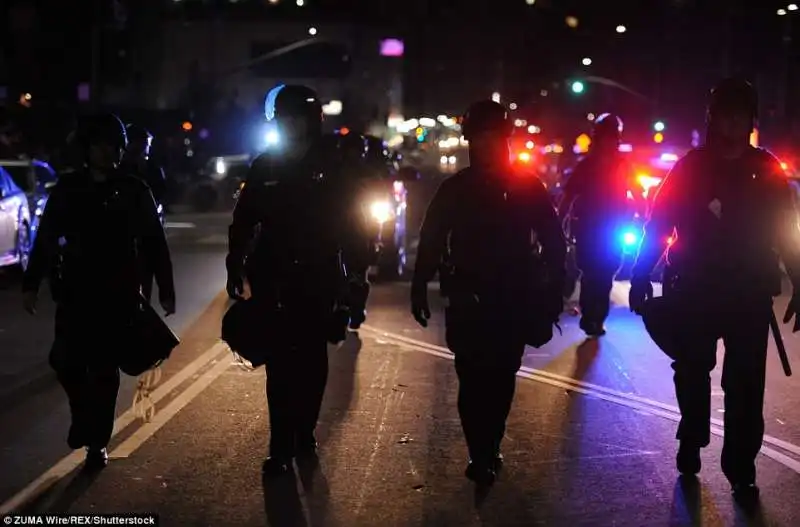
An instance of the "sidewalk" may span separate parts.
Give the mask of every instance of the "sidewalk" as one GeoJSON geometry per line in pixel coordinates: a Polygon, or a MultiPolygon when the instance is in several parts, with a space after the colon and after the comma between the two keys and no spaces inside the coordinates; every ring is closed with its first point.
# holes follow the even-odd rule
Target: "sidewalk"
{"type": "MultiPolygon", "coordinates": [[[[353,335],[343,347],[331,352],[330,381],[318,433],[321,464],[317,471],[302,466],[298,476],[263,482],[260,472],[268,437],[263,371],[250,372],[231,366],[227,359],[196,381],[208,387],[136,448],[121,451],[112,446],[112,464],[94,481],[76,475],[32,508],[79,513],[158,511],[162,526],[196,525],[289,527],[311,525],[359,527],[426,526],[608,526],[691,525],[702,520],[706,526],[748,524],[734,506],[718,464],[721,444],[716,436],[704,454],[704,468],[698,493],[684,491],[676,482],[674,467],[674,423],[650,414],[543,383],[521,379],[504,446],[506,466],[493,490],[476,496],[473,485],[462,476],[466,454],[456,410],[456,378],[448,356],[383,340],[364,330],[360,340],[353,335]]],[[[786,527],[800,524],[800,513],[795,505],[800,485],[795,474],[767,458],[759,460],[764,515],[756,521],[786,527]]]]}

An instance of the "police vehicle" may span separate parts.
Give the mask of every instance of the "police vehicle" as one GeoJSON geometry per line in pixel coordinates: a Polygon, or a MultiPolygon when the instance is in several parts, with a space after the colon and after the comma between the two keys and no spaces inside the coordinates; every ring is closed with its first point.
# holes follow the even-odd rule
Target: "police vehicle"
{"type": "Polygon", "coordinates": [[[367,135],[366,137],[368,152],[369,183],[365,203],[373,241],[374,267],[379,277],[389,279],[403,275],[407,267],[408,245],[407,227],[408,183],[419,179],[419,173],[414,168],[407,166],[401,168],[402,157],[390,152],[386,143],[380,138],[367,135]]]}

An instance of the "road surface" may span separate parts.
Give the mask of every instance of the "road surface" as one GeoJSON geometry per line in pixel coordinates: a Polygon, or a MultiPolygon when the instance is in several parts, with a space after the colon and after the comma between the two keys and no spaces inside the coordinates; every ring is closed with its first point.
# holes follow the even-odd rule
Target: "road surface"
{"type": "MultiPolygon", "coordinates": [[[[165,366],[160,384],[151,396],[159,412],[146,424],[129,411],[136,380],[126,378],[120,398],[116,434],[111,444],[112,464],[94,480],[77,472],[83,453],[70,453],[63,443],[68,419],[65,397],[50,378],[0,394],[0,493],[0,509],[30,512],[159,512],[162,525],[285,526],[340,526],[661,525],[800,525],[800,425],[798,380],[784,377],[773,346],[770,352],[765,414],[768,437],[758,463],[763,506],[755,517],[747,517],[733,503],[720,467],[722,400],[718,371],[714,375],[714,437],[704,453],[699,488],[680,486],[674,467],[676,408],[668,362],[626,307],[627,283],[615,284],[608,336],[586,343],[574,317],[563,316],[563,334],[541,349],[527,349],[504,445],[506,466],[493,490],[478,496],[463,474],[466,452],[455,407],[457,382],[444,341],[435,286],[430,294],[437,312],[429,330],[418,328],[408,314],[408,283],[383,284],[373,287],[367,326],[338,349],[330,348],[331,373],[318,435],[322,447],[318,470],[299,466],[297,476],[263,482],[260,472],[268,438],[263,370],[246,371],[218,341],[219,321],[228,301],[223,294],[225,217],[206,216],[172,222],[170,237],[175,259],[180,311],[171,323],[184,341],[165,366]]],[[[0,351],[9,358],[3,369],[20,372],[3,378],[4,387],[45,360],[52,322],[46,305],[36,319],[20,315],[18,291],[10,286],[0,293],[0,351]]],[[[790,358],[800,365],[800,336],[785,335],[790,358]]]]}

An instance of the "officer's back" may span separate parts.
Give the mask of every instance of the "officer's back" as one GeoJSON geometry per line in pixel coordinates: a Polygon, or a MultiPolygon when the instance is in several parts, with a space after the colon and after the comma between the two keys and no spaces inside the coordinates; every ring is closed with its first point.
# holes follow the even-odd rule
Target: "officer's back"
{"type": "MultiPolygon", "coordinates": [[[[436,257],[442,250],[440,243],[447,244],[446,264],[456,279],[483,293],[501,297],[520,286],[519,279],[531,275],[532,249],[537,241],[547,248],[547,256],[558,253],[564,246],[563,236],[555,218],[555,213],[544,185],[537,178],[513,171],[510,165],[503,111],[487,105],[485,109],[477,104],[470,121],[475,128],[487,127],[496,133],[498,140],[476,142],[470,145],[470,166],[443,182],[426,215],[422,230],[416,271],[426,277],[430,272],[430,267],[438,265],[436,257]],[[532,239],[532,229],[538,239],[532,239]]],[[[563,273],[563,253],[560,262],[562,268],[553,272],[563,273]]],[[[551,263],[558,267],[559,258],[554,258],[551,263]]]]}
{"type": "Polygon", "coordinates": [[[691,280],[706,287],[722,287],[734,281],[773,289],[779,279],[772,225],[776,225],[776,216],[782,209],[775,205],[784,200],[785,184],[779,162],[765,150],[749,147],[740,157],[730,160],[715,155],[705,146],[692,151],[677,163],[668,178],[669,182],[657,196],[658,207],[676,220],[680,241],[669,248],[668,257],[670,264],[681,270],[687,280],[691,280]]]}

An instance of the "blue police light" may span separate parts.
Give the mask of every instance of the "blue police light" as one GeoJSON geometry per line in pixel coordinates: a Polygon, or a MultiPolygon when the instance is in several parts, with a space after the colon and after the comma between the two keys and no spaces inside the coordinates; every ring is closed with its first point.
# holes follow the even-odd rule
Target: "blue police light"
{"type": "Polygon", "coordinates": [[[275,116],[275,103],[278,95],[285,85],[281,84],[274,88],[269,91],[266,96],[265,103],[265,116],[268,121],[273,120],[275,116]]]}
{"type": "Polygon", "coordinates": [[[632,231],[627,231],[623,233],[623,244],[628,248],[635,245],[638,241],[638,237],[636,233],[632,231]]]}
{"type": "Polygon", "coordinates": [[[264,139],[266,146],[274,146],[278,144],[280,139],[277,130],[270,130],[265,133],[264,139]]]}

